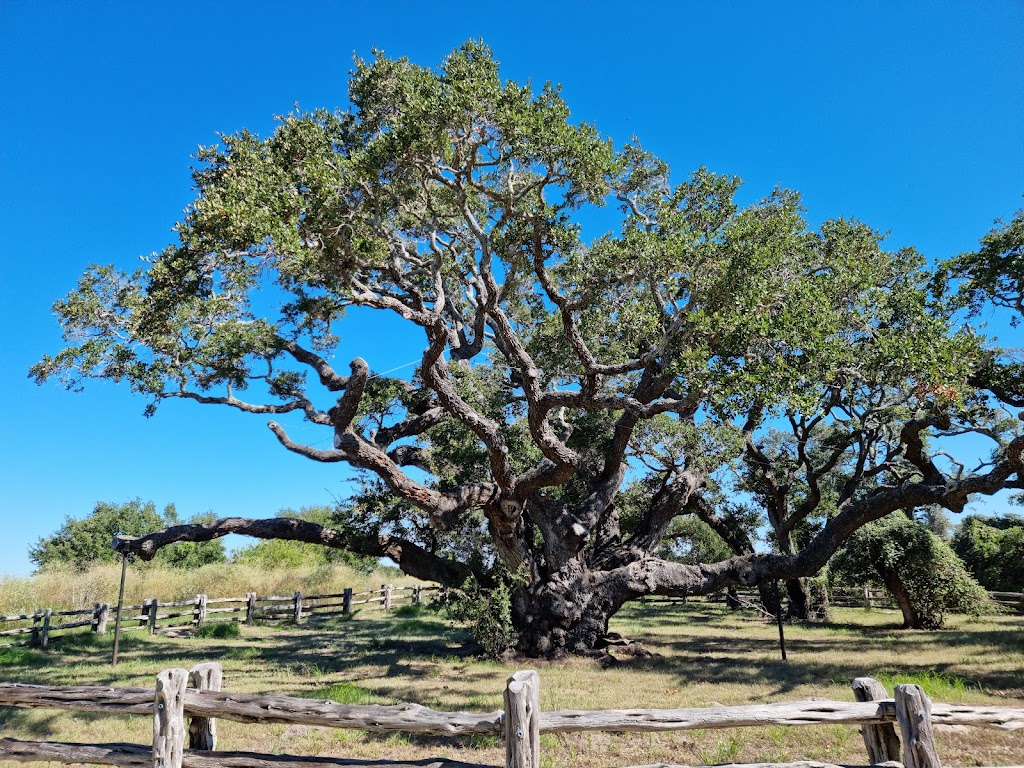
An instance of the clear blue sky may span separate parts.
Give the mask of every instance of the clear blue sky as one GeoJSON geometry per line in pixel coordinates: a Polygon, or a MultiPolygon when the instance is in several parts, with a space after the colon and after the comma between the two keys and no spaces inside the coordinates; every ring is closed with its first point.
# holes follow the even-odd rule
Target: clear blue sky
{"type": "MultiPolygon", "coordinates": [[[[0,199],[3,353],[0,400],[4,407],[0,445],[0,572],[28,573],[27,547],[70,515],[83,516],[100,500],[149,499],[176,503],[181,514],[271,516],[282,507],[326,503],[346,493],[343,468],[313,464],[281,450],[261,419],[189,403],[167,403],[152,420],[143,418],[144,401],[111,385],[95,385],[79,396],[31,383],[25,372],[41,355],[59,350],[59,331],[49,309],[91,261],[128,267],[170,242],[170,228],[191,199],[189,164],[196,145],[216,142],[215,131],[272,130],[272,116],[300,107],[345,106],[346,80],[353,54],[368,56],[374,47],[430,65],[466,39],[481,37],[493,47],[508,79],[560,82],[573,113],[621,143],[634,134],[672,164],[678,178],[700,164],[745,178],[747,200],[762,196],[778,185],[802,190],[811,221],[846,214],[891,232],[891,245],[914,244],[933,259],[971,249],[996,218],[1021,207],[1024,173],[1024,3],[1014,0],[973,2],[721,3],[524,2],[506,6],[431,2],[179,2],[167,3],[0,0],[0,199]]],[[[409,362],[418,350],[387,342],[388,328],[349,329],[344,354],[362,354],[377,371],[409,362]]]]}

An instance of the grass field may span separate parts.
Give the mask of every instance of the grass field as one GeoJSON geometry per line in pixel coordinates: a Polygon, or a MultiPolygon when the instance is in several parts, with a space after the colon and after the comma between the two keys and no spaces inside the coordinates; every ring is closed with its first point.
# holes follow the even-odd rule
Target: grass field
{"type": "MultiPolygon", "coordinates": [[[[225,668],[225,690],[328,698],[352,704],[416,702],[435,709],[485,711],[500,709],[505,678],[514,670],[530,666],[540,671],[542,708],[640,708],[726,705],[817,698],[852,700],[851,679],[864,674],[878,678],[889,688],[900,682],[918,682],[936,701],[1024,706],[1024,616],[952,617],[946,630],[931,633],[899,630],[896,612],[840,608],[831,624],[786,627],[789,662],[779,660],[777,628],[750,616],[703,603],[686,606],[633,606],[619,614],[611,629],[642,642],[655,656],[628,658],[605,670],[591,660],[495,662],[478,659],[467,636],[428,610],[402,609],[389,616],[363,614],[352,620],[296,627],[243,627],[238,638],[130,636],[122,640],[121,664],[114,670],[109,665],[111,638],[88,635],[63,640],[47,652],[0,648],[0,677],[5,681],[51,684],[152,685],[158,670],[218,659],[225,668]]],[[[590,767],[666,762],[698,764],[808,759],[866,764],[866,753],[856,728],[842,726],[691,731],[660,734],[543,735],[541,765],[590,767]]],[[[220,748],[266,752],[408,759],[441,756],[478,763],[503,764],[503,748],[496,739],[377,734],[300,726],[243,724],[221,721],[220,748]]],[[[0,708],[1,735],[25,739],[89,742],[151,741],[151,723],[145,718],[0,708]]],[[[1024,764],[1024,739],[1020,733],[974,728],[938,734],[940,754],[948,766],[1024,764]]]]}
{"type": "MultiPolygon", "coordinates": [[[[132,564],[126,575],[125,604],[137,604],[154,596],[163,601],[186,600],[202,593],[212,597],[244,597],[250,590],[262,595],[290,594],[298,588],[307,594],[340,592],[348,586],[357,591],[377,588],[384,582],[398,586],[417,582],[394,569],[382,569],[369,573],[359,572],[343,564],[268,568],[235,563],[220,563],[193,569],[173,568],[156,564],[132,564]]],[[[65,609],[91,608],[97,602],[116,603],[121,569],[119,564],[101,564],[82,571],[69,567],[51,567],[30,576],[0,576],[0,615],[15,614],[42,608],[65,609]]]]}

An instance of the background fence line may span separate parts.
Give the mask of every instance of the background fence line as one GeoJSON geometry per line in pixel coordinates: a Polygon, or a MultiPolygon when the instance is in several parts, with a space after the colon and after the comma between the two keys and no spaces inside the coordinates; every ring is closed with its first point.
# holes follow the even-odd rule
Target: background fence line
{"type": "MultiPolygon", "coordinates": [[[[828,605],[836,607],[897,608],[896,602],[887,589],[872,587],[866,585],[858,589],[837,589],[828,593],[828,605]]],[[[1024,592],[985,591],[989,600],[1002,610],[1014,613],[1024,613],[1024,592]]],[[[698,599],[714,603],[729,603],[731,594],[724,590],[704,596],[684,597],[671,597],[649,596],[641,598],[642,603],[684,604],[698,599]]],[[[760,605],[761,597],[756,590],[733,590],[731,595],[739,601],[738,608],[760,605]]]]}
{"type": "MultiPolygon", "coordinates": [[[[304,595],[299,589],[289,596],[248,594],[242,597],[209,598],[201,593],[191,600],[161,601],[157,598],[146,599],[140,604],[123,606],[120,632],[145,631],[152,635],[162,629],[187,626],[199,626],[214,622],[292,621],[296,623],[336,616],[352,615],[354,606],[361,606],[360,610],[389,610],[408,605],[421,605],[432,595],[440,591],[439,587],[418,585],[404,586],[382,584],[379,590],[355,592],[350,587],[339,593],[304,595]]],[[[106,603],[96,603],[93,608],[61,611],[38,609],[31,613],[0,616],[0,624],[20,623],[26,626],[0,630],[0,638],[12,638],[16,644],[24,636],[28,636],[22,643],[35,647],[47,647],[56,633],[88,627],[94,633],[105,635],[118,613],[117,606],[106,603]],[[66,617],[87,617],[69,621],[61,621],[66,617]]]]}
{"type": "MultiPolygon", "coordinates": [[[[421,605],[426,596],[440,591],[440,587],[419,585],[401,586],[382,584],[380,589],[356,592],[350,588],[338,593],[306,595],[297,589],[292,595],[259,595],[250,592],[246,596],[211,598],[201,594],[190,600],[166,601],[151,597],[142,603],[123,607],[121,633],[146,630],[152,635],[161,629],[184,626],[197,626],[216,621],[236,621],[251,624],[258,620],[273,621],[291,620],[297,623],[341,615],[351,615],[354,610],[388,610],[405,605],[421,605]]],[[[0,616],[0,625],[19,624],[25,625],[0,630],[0,639],[28,637],[23,643],[35,647],[47,647],[55,634],[88,627],[93,633],[104,634],[117,615],[117,606],[109,603],[96,603],[93,608],[69,610],[37,609],[31,613],[0,616]]],[[[829,594],[829,605],[840,607],[895,608],[895,602],[886,589],[865,586],[859,590],[837,590],[829,594]]],[[[1024,592],[988,592],[989,599],[1002,610],[1024,613],[1024,592]]],[[[733,591],[739,608],[760,605],[760,595],[755,591],[733,591]]],[[[696,598],[651,596],[640,599],[643,604],[684,604],[696,598]]],[[[701,602],[728,603],[729,595],[724,591],[700,597],[701,602]]]]}
{"type": "MultiPolygon", "coordinates": [[[[1024,708],[933,704],[918,685],[897,685],[891,700],[879,681],[858,677],[853,684],[855,702],[816,700],[753,705],[681,709],[541,711],[538,674],[533,671],[518,671],[507,680],[503,711],[478,713],[436,711],[416,704],[380,705],[350,705],[285,696],[221,692],[222,673],[218,663],[205,663],[192,668],[164,670],[157,676],[155,688],[64,687],[0,683],[0,705],[94,712],[116,712],[154,717],[153,746],[123,744],[87,745],[0,739],[0,758],[27,761],[88,762],[112,765],[155,765],[163,768],[257,766],[331,764],[331,758],[216,752],[218,718],[244,723],[290,723],[381,732],[394,731],[451,735],[492,734],[505,738],[507,768],[538,768],[540,764],[540,733],[661,731],[777,725],[794,726],[829,724],[860,725],[871,765],[899,763],[901,738],[906,768],[942,768],[933,736],[932,724],[980,726],[1008,730],[1024,729],[1024,708]]],[[[409,761],[408,765],[424,765],[423,761],[409,761]]],[[[774,764],[792,766],[808,763],[774,764]]]]}

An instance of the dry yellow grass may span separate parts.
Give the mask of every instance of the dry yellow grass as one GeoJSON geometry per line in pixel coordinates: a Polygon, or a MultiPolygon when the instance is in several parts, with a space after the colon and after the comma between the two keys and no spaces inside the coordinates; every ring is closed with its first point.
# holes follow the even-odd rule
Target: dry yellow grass
{"type": "MultiPolygon", "coordinates": [[[[297,588],[308,594],[315,592],[340,592],[348,586],[358,591],[378,588],[382,583],[407,584],[416,581],[392,571],[364,574],[340,564],[311,567],[279,568],[272,570],[247,565],[226,563],[209,565],[193,570],[177,569],[153,564],[129,566],[126,582],[125,600],[127,604],[137,604],[154,596],[163,601],[185,600],[203,592],[210,597],[243,597],[252,590],[261,595],[290,594],[297,588]]],[[[0,614],[16,614],[40,608],[73,609],[91,607],[98,602],[116,603],[120,576],[120,564],[97,565],[83,572],[69,568],[51,568],[28,577],[0,576],[0,614]]]]}
{"type": "MultiPolygon", "coordinates": [[[[948,629],[930,633],[898,630],[898,615],[888,611],[839,610],[832,624],[786,627],[790,661],[780,662],[775,626],[713,606],[698,604],[684,607],[634,606],[623,612],[612,629],[643,642],[654,657],[626,659],[607,670],[588,660],[487,662],[475,657],[466,636],[431,613],[400,611],[398,615],[360,614],[354,620],[306,627],[244,627],[241,637],[223,640],[128,636],[116,671],[109,667],[109,637],[63,642],[48,653],[8,654],[0,672],[4,680],[57,684],[150,685],[160,669],[218,659],[225,667],[225,689],[258,693],[277,692],[357,703],[417,702],[437,709],[483,711],[499,710],[505,678],[516,669],[534,665],[540,673],[543,709],[707,706],[820,698],[851,700],[850,680],[863,674],[878,677],[890,688],[897,682],[919,682],[936,701],[1024,706],[1024,617],[953,618],[948,629]]],[[[661,762],[701,764],[808,759],[864,764],[867,756],[855,727],[830,726],[692,731],[661,734],[590,734],[542,737],[542,766],[583,768],[661,762]]],[[[501,765],[504,753],[496,739],[384,735],[297,726],[220,723],[221,749],[362,757],[417,758],[443,756],[474,763],[501,765]]],[[[152,732],[146,719],[0,708],[4,734],[23,739],[148,742],[152,732]]],[[[973,729],[960,733],[940,733],[940,753],[948,766],[1024,764],[1024,739],[1017,733],[973,729]]]]}

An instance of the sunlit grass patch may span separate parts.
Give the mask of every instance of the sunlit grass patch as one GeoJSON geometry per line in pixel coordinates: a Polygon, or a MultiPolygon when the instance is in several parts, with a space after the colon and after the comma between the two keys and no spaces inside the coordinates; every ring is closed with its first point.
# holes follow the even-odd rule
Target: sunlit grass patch
{"type": "Polygon", "coordinates": [[[236,622],[216,622],[214,623],[208,623],[195,629],[193,633],[193,637],[203,639],[218,639],[237,638],[241,636],[241,625],[236,622]]]}
{"type": "Polygon", "coordinates": [[[383,703],[368,690],[352,683],[341,682],[316,690],[311,694],[311,698],[328,700],[343,704],[354,705],[376,704],[383,703]]]}
{"type": "Polygon", "coordinates": [[[920,686],[928,697],[936,700],[946,702],[959,702],[963,700],[965,694],[970,691],[983,691],[982,684],[934,670],[926,670],[915,674],[894,672],[890,673],[886,672],[877,674],[876,677],[891,694],[895,686],[901,684],[912,684],[920,686]]]}
{"type": "Polygon", "coordinates": [[[41,652],[25,648],[11,647],[0,647],[0,667],[36,666],[46,663],[46,655],[41,652]]]}

